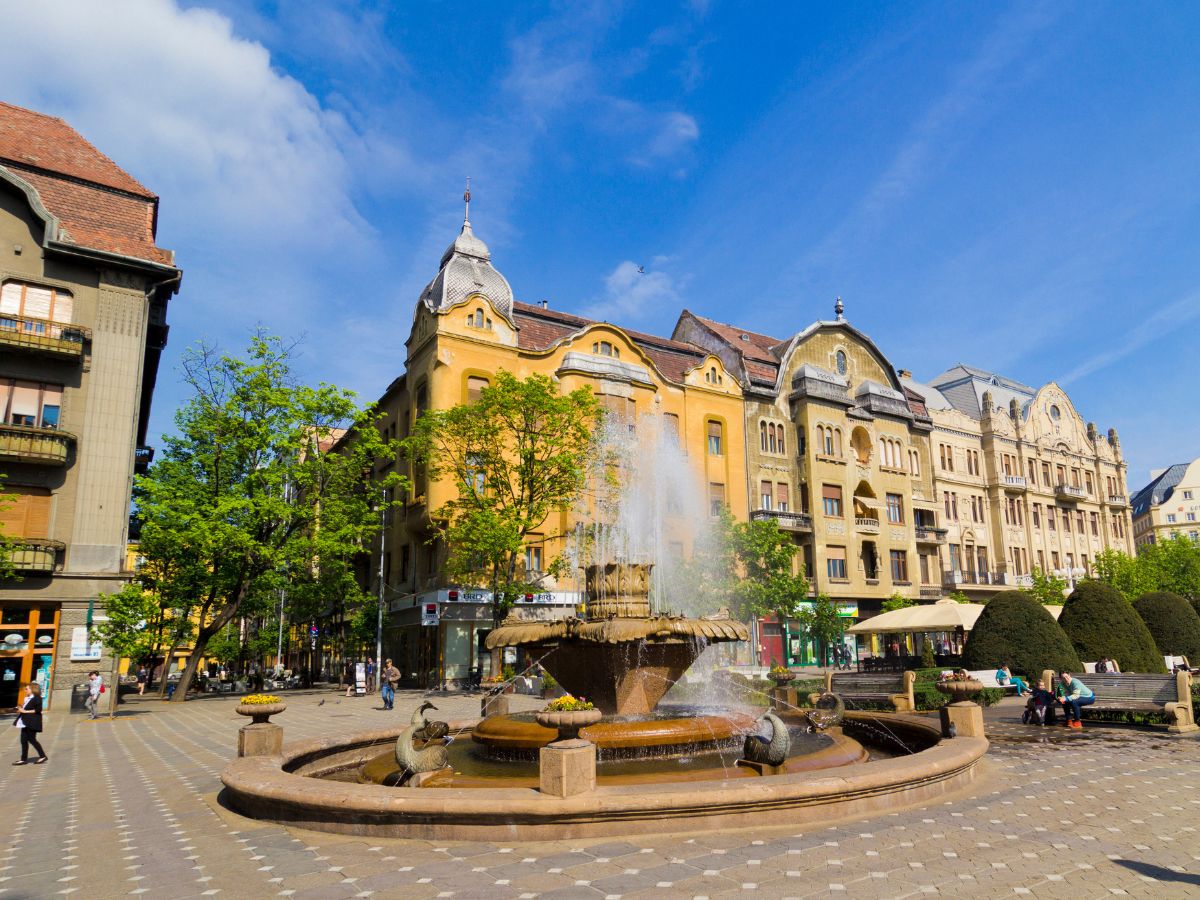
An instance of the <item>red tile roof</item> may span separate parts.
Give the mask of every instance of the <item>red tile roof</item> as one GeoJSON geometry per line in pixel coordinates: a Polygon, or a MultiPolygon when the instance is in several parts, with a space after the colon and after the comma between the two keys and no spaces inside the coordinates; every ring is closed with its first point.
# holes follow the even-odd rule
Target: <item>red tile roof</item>
{"type": "Polygon", "coordinates": [[[741,351],[747,359],[754,359],[776,365],[779,359],[772,353],[772,348],[784,342],[780,339],[748,331],[733,325],[719,322],[693,314],[695,319],[708,327],[733,347],[741,351]],[[742,335],[746,336],[746,340],[742,340],[742,335]]]}
{"type": "Polygon", "coordinates": [[[59,118],[0,102],[0,166],[35,188],[44,206],[59,219],[61,233],[51,238],[93,249],[173,266],[173,253],[154,244],[158,198],[59,118]]]}
{"type": "MultiPolygon", "coordinates": [[[[566,337],[599,322],[594,320],[536,305],[514,302],[513,313],[518,329],[518,345],[521,349],[544,350],[566,337]]],[[[662,374],[671,381],[682,382],[684,374],[703,360],[707,352],[691,344],[630,330],[614,324],[628,335],[635,344],[651,359],[662,374]]]]}

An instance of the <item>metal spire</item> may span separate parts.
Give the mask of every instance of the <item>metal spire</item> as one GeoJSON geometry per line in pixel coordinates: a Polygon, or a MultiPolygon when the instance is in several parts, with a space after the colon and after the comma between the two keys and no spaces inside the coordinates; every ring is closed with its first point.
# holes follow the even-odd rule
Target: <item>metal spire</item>
{"type": "Polygon", "coordinates": [[[470,176],[468,176],[466,180],[466,188],[463,197],[465,206],[464,219],[464,225],[469,225],[469,207],[471,198],[470,185],[470,176]]]}
{"type": "Polygon", "coordinates": [[[837,321],[843,321],[844,305],[842,299],[839,295],[836,300],[834,309],[837,321]]]}

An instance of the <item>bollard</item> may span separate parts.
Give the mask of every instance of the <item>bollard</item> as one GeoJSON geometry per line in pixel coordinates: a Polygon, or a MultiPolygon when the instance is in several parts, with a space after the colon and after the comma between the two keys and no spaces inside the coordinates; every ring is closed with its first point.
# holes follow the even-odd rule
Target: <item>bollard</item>
{"type": "Polygon", "coordinates": [[[596,746],[590,742],[582,739],[567,739],[541,747],[539,758],[540,793],[560,798],[568,797],[592,791],[596,788],[596,746]]]}

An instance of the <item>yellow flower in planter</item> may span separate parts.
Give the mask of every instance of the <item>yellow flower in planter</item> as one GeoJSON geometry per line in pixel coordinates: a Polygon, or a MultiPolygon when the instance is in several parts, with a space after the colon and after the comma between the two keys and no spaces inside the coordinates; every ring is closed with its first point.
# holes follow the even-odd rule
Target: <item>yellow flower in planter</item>
{"type": "Polygon", "coordinates": [[[545,708],[548,711],[556,712],[575,711],[582,711],[594,709],[594,704],[582,697],[577,698],[566,694],[551,701],[545,708]]]}
{"type": "Polygon", "coordinates": [[[246,705],[265,705],[283,703],[282,699],[276,696],[263,694],[251,694],[241,699],[241,704],[246,705]]]}

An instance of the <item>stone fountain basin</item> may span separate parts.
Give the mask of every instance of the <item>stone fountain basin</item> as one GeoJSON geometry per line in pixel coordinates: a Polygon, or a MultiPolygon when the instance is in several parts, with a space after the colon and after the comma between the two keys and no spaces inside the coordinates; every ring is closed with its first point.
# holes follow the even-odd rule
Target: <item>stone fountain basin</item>
{"type": "MultiPolygon", "coordinates": [[[[862,817],[934,801],[971,783],[988,746],[987,739],[960,737],[940,741],[940,729],[930,720],[905,715],[855,711],[846,713],[846,725],[892,732],[919,752],[830,770],[763,777],[597,787],[594,791],[561,800],[528,788],[397,788],[324,780],[319,776],[359,765],[379,754],[381,743],[394,741],[400,729],[367,732],[349,737],[331,737],[288,746],[281,755],[238,758],[222,772],[224,802],[242,815],[320,831],[367,836],[448,840],[545,840],[783,825],[823,824],[834,818],[862,817]]],[[[472,723],[452,723],[454,731],[472,723]]]]}

